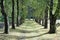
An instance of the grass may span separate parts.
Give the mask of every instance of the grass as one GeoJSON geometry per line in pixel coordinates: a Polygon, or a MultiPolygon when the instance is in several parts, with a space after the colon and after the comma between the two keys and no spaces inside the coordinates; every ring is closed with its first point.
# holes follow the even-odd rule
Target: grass
{"type": "Polygon", "coordinates": [[[21,25],[18,27],[17,26],[15,30],[13,29],[9,29],[9,34],[2,34],[3,30],[4,29],[0,29],[0,40],[60,40],[59,38],[60,36],[60,28],[57,28],[57,33],[55,34],[50,34],[46,33],[50,30],[48,29],[44,29],[44,27],[38,24],[32,20],[27,20],[29,21],[26,21],[21,25]],[[58,31],[59,31],[59,32],[58,33],[58,31]]]}

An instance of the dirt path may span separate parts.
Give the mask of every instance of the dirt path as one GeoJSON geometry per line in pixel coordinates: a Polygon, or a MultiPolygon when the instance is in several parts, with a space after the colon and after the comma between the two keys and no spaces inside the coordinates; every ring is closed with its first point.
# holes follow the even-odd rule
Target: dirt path
{"type": "MultiPolygon", "coordinates": [[[[21,27],[18,27],[14,30],[10,29],[10,31],[8,35],[4,34],[6,35],[0,34],[0,38],[3,38],[4,40],[57,40],[57,38],[59,35],[58,36],[55,34],[49,34],[47,33],[49,29],[43,29],[45,28],[32,20],[26,20],[28,21],[24,21],[26,22],[21,25],[19,26],[21,27]],[[7,38],[8,38],[9,39],[7,39],[7,38]]],[[[59,32],[59,34],[60,34],[60,33],[59,32]]]]}
{"type": "Polygon", "coordinates": [[[47,34],[48,30],[49,29],[43,29],[44,27],[40,25],[33,21],[27,21],[22,25],[21,26],[20,30],[24,30],[22,32],[22,36],[21,34],[19,40],[55,40],[56,34],[47,34]]]}

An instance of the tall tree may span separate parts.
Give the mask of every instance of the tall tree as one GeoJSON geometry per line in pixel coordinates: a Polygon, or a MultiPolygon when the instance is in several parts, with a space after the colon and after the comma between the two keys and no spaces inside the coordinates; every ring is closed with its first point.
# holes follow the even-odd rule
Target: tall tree
{"type": "Polygon", "coordinates": [[[58,0],[58,4],[56,10],[54,14],[52,13],[53,9],[53,0],[51,0],[50,3],[50,28],[49,33],[55,33],[56,32],[56,28],[55,23],[56,23],[57,15],[59,14],[60,6],[60,0],[58,0]]]}
{"type": "Polygon", "coordinates": [[[19,0],[17,0],[17,26],[19,26],[19,0]]]}
{"type": "Polygon", "coordinates": [[[20,0],[21,2],[22,7],[21,8],[21,13],[20,22],[20,26],[24,21],[24,17],[23,10],[24,0],[20,0]]]}
{"type": "Polygon", "coordinates": [[[1,11],[4,18],[4,20],[5,28],[4,33],[8,34],[8,25],[9,27],[8,23],[9,25],[8,21],[8,17],[6,13],[5,13],[3,1],[5,0],[1,0],[1,11]]]}
{"type": "Polygon", "coordinates": [[[55,33],[56,31],[55,23],[56,19],[53,14],[52,11],[53,13],[53,0],[50,0],[50,28],[49,33],[55,33]]]}
{"type": "Polygon", "coordinates": [[[14,0],[12,0],[12,29],[15,29],[14,17],[14,9],[15,3],[14,5],[14,0]]]}

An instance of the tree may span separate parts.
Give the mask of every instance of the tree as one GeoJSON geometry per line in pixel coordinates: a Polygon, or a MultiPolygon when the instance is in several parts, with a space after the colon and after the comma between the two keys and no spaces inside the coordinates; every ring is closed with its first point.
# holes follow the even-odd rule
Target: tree
{"type": "Polygon", "coordinates": [[[14,5],[14,0],[12,0],[12,29],[15,29],[14,18],[14,9],[15,3],[14,5]]]}
{"type": "Polygon", "coordinates": [[[56,26],[55,25],[58,14],[59,16],[60,4],[60,0],[58,0],[58,2],[55,13],[54,14],[52,13],[53,7],[53,0],[51,0],[50,3],[50,28],[49,33],[55,33],[56,31],[56,26]]]}
{"type": "Polygon", "coordinates": [[[20,26],[24,21],[24,15],[23,11],[24,11],[23,7],[24,3],[24,0],[20,0],[21,2],[21,12],[20,16],[21,14],[20,19],[20,26]]]}
{"type": "Polygon", "coordinates": [[[44,27],[45,25],[44,29],[45,28],[49,27],[47,26],[48,24],[48,5],[45,10],[45,24],[44,27]]]}
{"type": "Polygon", "coordinates": [[[4,7],[3,0],[1,0],[1,11],[4,18],[5,29],[4,32],[6,34],[8,34],[8,28],[9,24],[8,21],[8,17],[6,13],[5,12],[4,7]]]}
{"type": "Polygon", "coordinates": [[[19,18],[19,0],[17,0],[17,26],[19,26],[19,21],[20,23],[19,18]]]}
{"type": "Polygon", "coordinates": [[[52,12],[53,10],[53,0],[50,0],[50,28],[49,33],[55,33],[56,32],[56,28],[55,25],[56,19],[53,14],[52,12]]]}

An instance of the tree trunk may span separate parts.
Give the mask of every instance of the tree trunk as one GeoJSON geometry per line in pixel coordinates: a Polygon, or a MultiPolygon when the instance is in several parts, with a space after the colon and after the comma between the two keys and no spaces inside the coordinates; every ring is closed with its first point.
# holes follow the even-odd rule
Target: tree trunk
{"type": "Polygon", "coordinates": [[[39,23],[41,26],[41,19],[39,19],[39,23]]]}
{"type": "Polygon", "coordinates": [[[55,22],[56,24],[56,16],[55,18],[53,14],[50,19],[50,28],[49,33],[55,33],[56,31],[55,22]]]}
{"type": "Polygon", "coordinates": [[[15,29],[14,18],[14,0],[12,0],[12,29],[15,29]]]}
{"type": "Polygon", "coordinates": [[[8,18],[6,13],[5,12],[4,7],[3,0],[1,0],[1,10],[3,17],[4,15],[4,20],[5,28],[4,33],[7,34],[8,34],[8,28],[9,24],[8,26],[9,22],[8,24],[8,18]]]}
{"type": "Polygon", "coordinates": [[[17,26],[19,26],[19,1],[17,0],[17,26]]]}
{"type": "MultiPolygon", "coordinates": [[[[23,16],[24,18],[23,13],[23,8],[21,8],[21,12],[20,21],[20,26],[23,22],[24,20],[23,16]]],[[[24,0],[21,0],[22,7],[24,4],[24,0]]]]}
{"type": "Polygon", "coordinates": [[[8,28],[9,25],[8,18],[7,16],[4,16],[4,19],[5,23],[4,21],[5,26],[5,30],[4,33],[8,34],[9,31],[8,28]]]}
{"type": "Polygon", "coordinates": [[[42,26],[46,25],[45,24],[45,19],[42,19],[42,26]]]}
{"type": "Polygon", "coordinates": [[[39,19],[35,18],[35,22],[38,22],[38,20],[39,19]]]}
{"type": "Polygon", "coordinates": [[[50,3],[50,28],[49,33],[55,33],[56,31],[55,22],[56,24],[56,19],[55,14],[54,16],[52,12],[53,8],[53,0],[51,0],[50,3]]]}
{"type": "Polygon", "coordinates": [[[45,12],[45,26],[44,24],[45,28],[44,26],[45,30],[47,28],[48,20],[48,7],[46,7],[45,12]]]}
{"type": "Polygon", "coordinates": [[[23,20],[21,16],[20,21],[20,26],[23,22],[23,20]]]}
{"type": "Polygon", "coordinates": [[[39,18],[38,20],[39,25],[40,23],[39,18]]]}

